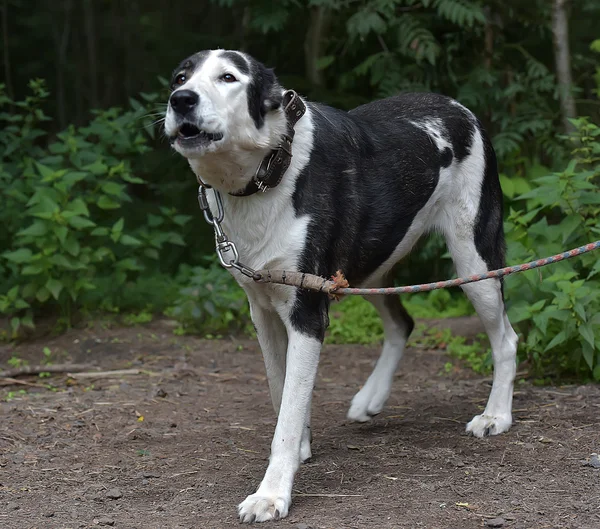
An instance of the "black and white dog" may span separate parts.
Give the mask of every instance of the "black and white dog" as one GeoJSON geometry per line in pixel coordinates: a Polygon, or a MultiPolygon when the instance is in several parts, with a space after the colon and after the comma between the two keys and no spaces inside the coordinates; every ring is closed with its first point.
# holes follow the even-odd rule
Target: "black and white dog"
{"type": "MultiPolygon", "coordinates": [[[[425,233],[435,230],[443,233],[460,277],[504,266],[502,199],[494,150],[478,119],[466,108],[450,98],[432,94],[405,94],[371,103],[346,112],[306,101],[282,89],[272,71],[251,57],[237,51],[202,51],[183,61],[175,71],[164,127],[174,149],[186,158],[200,181],[222,193],[225,213],[223,227],[240,252],[240,261],[253,268],[295,270],[328,277],[341,269],[352,286],[389,286],[391,270],[425,233]],[[274,178],[272,173],[276,154],[287,158],[274,178]]],[[[263,521],[285,517],[290,509],[293,480],[301,462],[311,457],[310,434],[311,397],[328,317],[328,296],[282,285],[259,284],[234,269],[233,275],[246,292],[264,359],[273,405],[278,416],[268,468],[258,490],[237,507],[242,522],[263,521]]],[[[491,343],[494,363],[493,386],[486,409],[467,424],[467,431],[478,437],[506,432],[510,427],[517,337],[506,317],[501,280],[488,280],[463,286],[484,325],[491,343]]],[[[394,374],[414,322],[396,297],[370,297],[381,316],[386,334],[382,353],[370,377],[351,401],[348,418],[363,422],[380,412],[389,396],[394,374]]],[[[214,194],[208,193],[212,212],[216,211],[214,194]]]]}

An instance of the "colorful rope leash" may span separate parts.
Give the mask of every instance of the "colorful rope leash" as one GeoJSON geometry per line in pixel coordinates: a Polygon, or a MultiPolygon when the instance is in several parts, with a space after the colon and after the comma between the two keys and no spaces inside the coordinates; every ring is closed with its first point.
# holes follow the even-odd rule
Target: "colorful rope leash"
{"type": "Polygon", "coordinates": [[[600,240],[571,250],[548,257],[517,265],[507,267],[461,278],[422,284],[397,287],[381,288],[355,288],[349,287],[347,282],[341,273],[330,280],[315,275],[281,270],[262,270],[256,271],[253,277],[257,282],[283,284],[323,292],[334,296],[347,295],[386,295],[425,292],[443,288],[455,287],[488,279],[499,278],[516,273],[541,267],[580,255],[600,248],[600,240]]]}

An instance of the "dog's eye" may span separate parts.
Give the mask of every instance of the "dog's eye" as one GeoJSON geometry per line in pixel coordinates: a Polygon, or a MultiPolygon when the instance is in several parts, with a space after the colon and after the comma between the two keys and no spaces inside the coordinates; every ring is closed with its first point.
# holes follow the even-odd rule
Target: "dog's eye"
{"type": "Polygon", "coordinates": [[[224,82],[231,83],[237,81],[237,79],[232,74],[228,73],[225,74],[221,76],[221,80],[226,81],[224,82]]]}
{"type": "Polygon", "coordinates": [[[175,84],[180,86],[183,85],[187,80],[185,74],[180,74],[176,76],[174,85],[175,84]]]}

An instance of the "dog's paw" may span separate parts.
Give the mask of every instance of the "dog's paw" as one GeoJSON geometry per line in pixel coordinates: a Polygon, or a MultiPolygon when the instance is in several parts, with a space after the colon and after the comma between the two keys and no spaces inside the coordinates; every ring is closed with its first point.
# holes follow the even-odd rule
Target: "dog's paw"
{"type": "Polygon", "coordinates": [[[358,422],[364,422],[368,421],[374,416],[381,412],[390,393],[390,388],[383,384],[379,386],[367,383],[353,398],[347,415],[348,419],[358,422]]]}
{"type": "Polygon", "coordinates": [[[505,414],[493,416],[483,414],[475,416],[467,425],[466,432],[480,438],[488,436],[501,434],[509,430],[512,424],[512,418],[510,414],[505,414]]]}
{"type": "Polygon", "coordinates": [[[246,523],[262,522],[272,520],[277,520],[287,516],[291,502],[291,498],[278,497],[277,495],[273,495],[259,494],[258,492],[247,497],[238,507],[238,514],[241,522],[246,523]]]}

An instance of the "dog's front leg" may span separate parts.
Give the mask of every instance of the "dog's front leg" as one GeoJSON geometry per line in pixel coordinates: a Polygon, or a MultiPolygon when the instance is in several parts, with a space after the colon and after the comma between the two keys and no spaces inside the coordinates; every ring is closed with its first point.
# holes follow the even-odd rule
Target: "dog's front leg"
{"type": "Polygon", "coordinates": [[[285,379],[280,410],[272,444],[269,464],[264,477],[256,493],[249,496],[239,505],[238,510],[241,522],[259,522],[286,517],[290,508],[293,481],[301,459],[300,446],[309,412],[322,342],[322,337],[302,332],[291,323],[286,325],[288,332],[288,346],[285,379]]]}

